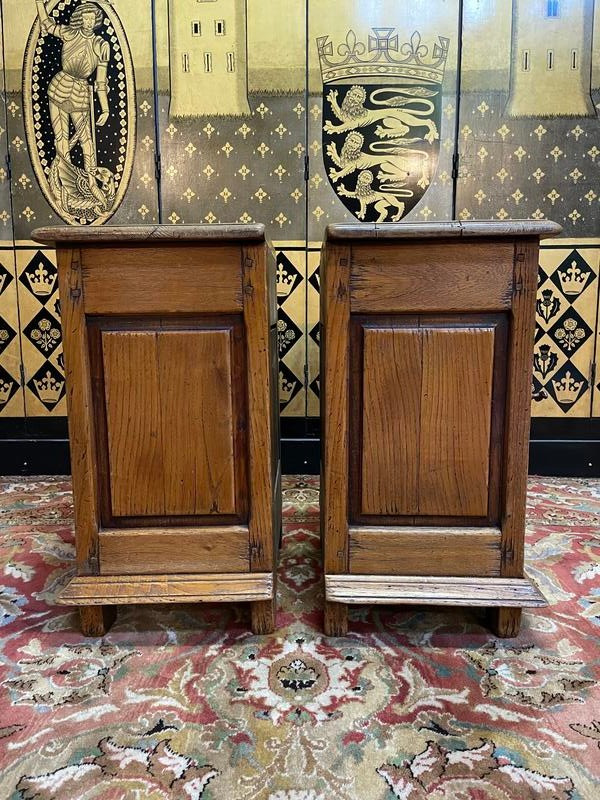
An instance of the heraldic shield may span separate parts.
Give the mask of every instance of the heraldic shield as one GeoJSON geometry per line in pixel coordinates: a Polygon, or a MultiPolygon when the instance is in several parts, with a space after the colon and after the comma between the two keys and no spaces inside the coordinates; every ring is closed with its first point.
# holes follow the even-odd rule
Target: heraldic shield
{"type": "Polygon", "coordinates": [[[132,59],[125,33],[115,10],[106,0],[39,0],[33,5],[36,15],[26,47],[23,72],[24,117],[28,149],[36,177],[44,195],[56,213],[68,224],[100,225],[107,221],[120,205],[131,179],[136,135],[136,102],[132,59]]]}
{"type": "Polygon", "coordinates": [[[345,41],[336,48],[328,36],[316,38],[323,82],[323,150],[326,173],[334,190],[349,211],[362,221],[377,222],[397,222],[409,213],[423,197],[435,173],[439,155],[442,94],[442,86],[450,39],[442,37],[431,47],[422,42],[420,33],[415,31],[408,42],[402,43],[394,28],[373,28],[366,44],[358,40],[354,32],[349,30],[345,41]]]}

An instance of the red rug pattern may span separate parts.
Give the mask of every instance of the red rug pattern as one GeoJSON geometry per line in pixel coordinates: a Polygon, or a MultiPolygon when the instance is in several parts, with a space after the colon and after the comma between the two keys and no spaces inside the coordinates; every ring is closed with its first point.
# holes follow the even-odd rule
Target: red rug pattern
{"type": "Polygon", "coordinates": [[[123,798],[230,800],[598,800],[600,788],[600,481],[530,478],[528,508],[527,568],[547,597],[551,606],[525,615],[522,632],[516,640],[499,640],[489,633],[482,612],[457,609],[359,607],[351,611],[349,636],[327,640],[321,634],[322,602],[317,479],[293,477],[284,482],[284,542],[279,573],[278,631],[267,638],[249,633],[246,609],[229,605],[121,607],[116,623],[105,639],[83,639],[78,630],[76,613],[55,604],[56,593],[72,572],[74,554],[70,484],[66,479],[0,479],[0,797],[12,800],[115,800],[123,798]]]}

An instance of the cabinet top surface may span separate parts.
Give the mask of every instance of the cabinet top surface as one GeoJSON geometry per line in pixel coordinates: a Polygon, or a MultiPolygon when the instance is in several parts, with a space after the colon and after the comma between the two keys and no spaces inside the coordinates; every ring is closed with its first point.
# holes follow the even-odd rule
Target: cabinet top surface
{"type": "Polygon", "coordinates": [[[508,237],[531,236],[542,238],[557,236],[562,232],[562,227],[557,223],[547,220],[528,220],[508,220],[504,222],[483,220],[475,220],[468,222],[453,221],[433,223],[360,223],[332,224],[326,227],[325,241],[356,240],[385,240],[490,237],[508,237]]]}
{"type": "Polygon", "coordinates": [[[43,244],[58,244],[62,245],[79,244],[87,246],[115,243],[128,244],[183,242],[191,243],[246,242],[266,241],[264,224],[243,225],[239,224],[208,224],[206,225],[192,225],[104,226],[100,227],[82,226],[59,226],[36,228],[32,234],[33,240],[43,244]]]}

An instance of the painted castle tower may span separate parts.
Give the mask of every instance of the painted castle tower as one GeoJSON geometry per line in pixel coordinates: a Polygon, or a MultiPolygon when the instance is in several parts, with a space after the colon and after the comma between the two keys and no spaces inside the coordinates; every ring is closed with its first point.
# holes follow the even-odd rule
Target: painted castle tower
{"type": "Polygon", "coordinates": [[[250,114],[247,92],[247,15],[246,0],[169,0],[171,116],[232,115],[250,114]]]}
{"type": "Polygon", "coordinates": [[[510,116],[595,116],[596,112],[591,96],[591,66],[594,0],[513,0],[512,17],[512,49],[510,94],[506,112],[510,116]]]}

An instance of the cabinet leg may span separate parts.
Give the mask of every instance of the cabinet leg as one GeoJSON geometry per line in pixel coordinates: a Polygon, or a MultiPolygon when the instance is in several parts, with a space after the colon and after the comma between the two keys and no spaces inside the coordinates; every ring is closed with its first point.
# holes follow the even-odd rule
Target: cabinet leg
{"type": "Polygon", "coordinates": [[[262,601],[254,601],[250,603],[251,609],[251,627],[254,634],[262,635],[272,633],[275,629],[275,598],[262,601]]]}
{"type": "Polygon", "coordinates": [[[348,611],[347,604],[334,602],[325,601],[324,616],[324,631],[326,636],[337,637],[346,635],[348,628],[348,611]]]}
{"type": "Polygon", "coordinates": [[[79,608],[80,622],[82,632],[84,636],[91,637],[100,637],[105,635],[112,625],[116,616],[116,606],[112,605],[106,605],[104,606],[83,606],[79,608]]]}
{"type": "Polygon", "coordinates": [[[492,610],[491,618],[493,630],[498,637],[505,638],[509,638],[516,637],[519,633],[522,615],[522,608],[516,607],[497,607],[492,610]]]}

